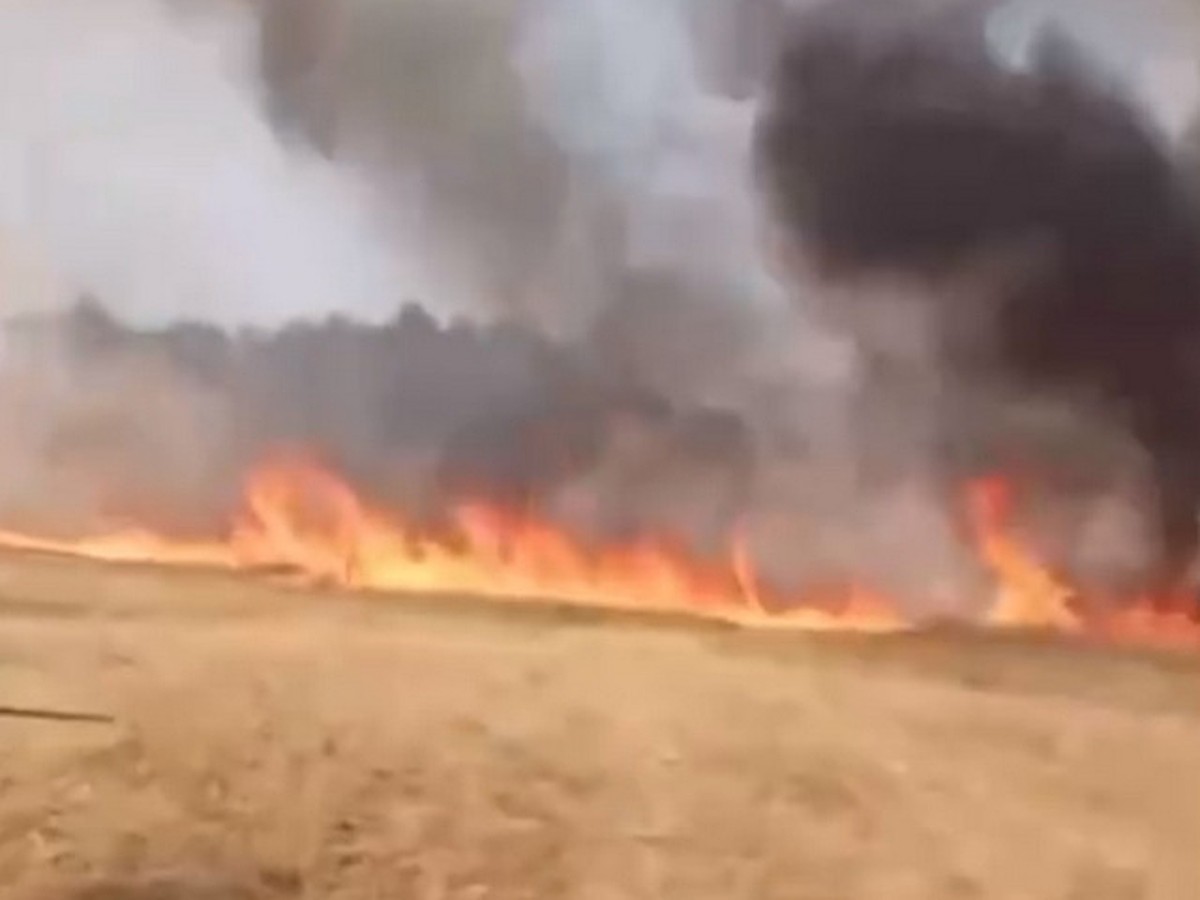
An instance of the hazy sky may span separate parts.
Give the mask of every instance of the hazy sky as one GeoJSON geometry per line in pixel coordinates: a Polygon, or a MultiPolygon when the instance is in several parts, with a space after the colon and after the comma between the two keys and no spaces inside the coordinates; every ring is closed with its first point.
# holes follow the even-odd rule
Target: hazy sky
{"type": "Polygon", "coordinates": [[[253,60],[253,20],[211,4],[211,16],[179,19],[159,0],[0,0],[0,238],[20,263],[0,273],[21,285],[6,291],[0,313],[31,306],[30,272],[53,271],[68,298],[87,290],[135,321],[156,323],[185,317],[229,324],[269,324],[341,310],[367,319],[388,317],[405,296],[431,296],[419,274],[421,266],[373,229],[366,197],[368,187],[311,154],[278,140],[262,116],[253,60]]]}

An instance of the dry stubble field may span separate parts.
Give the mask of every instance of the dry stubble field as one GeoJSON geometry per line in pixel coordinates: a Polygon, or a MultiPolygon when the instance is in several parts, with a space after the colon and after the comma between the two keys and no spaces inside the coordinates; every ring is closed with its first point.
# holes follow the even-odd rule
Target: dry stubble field
{"type": "Polygon", "coordinates": [[[404,601],[297,593],[214,575],[107,569],[55,559],[0,558],[0,703],[103,711],[115,717],[111,724],[64,724],[0,718],[0,896],[8,900],[432,900],[436,898],[750,900],[1194,900],[1200,896],[1200,661],[948,633],[884,639],[809,637],[447,600],[404,601]]]}

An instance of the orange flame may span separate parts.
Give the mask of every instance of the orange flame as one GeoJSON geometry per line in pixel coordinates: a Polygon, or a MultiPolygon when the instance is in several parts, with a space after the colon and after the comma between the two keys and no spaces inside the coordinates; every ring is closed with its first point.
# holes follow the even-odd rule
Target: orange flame
{"type": "Polygon", "coordinates": [[[999,593],[987,616],[987,625],[1010,628],[1039,628],[1071,634],[1089,634],[1117,642],[1171,648],[1200,648],[1200,624],[1192,598],[1139,597],[1088,615],[1080,611],[1088,606],[1075,588],[1053,574],[1012,533],[1013,494],[1011,485],[1000,477],[989,477],[976,481],[968,487],[967,502],[974,535],[981,558],[996,578],[999,593]]]}
{"type": "Polygon", "coordinates": [[[683,611],[734,621],[766,621],[809,629],[896,630],[905,625],[889,605],[861,591],[819,609],[803,607],[792,598],[771,596],[761,585],[743,541],[735,540],[728,559],[715,562],[697,559],[660,538],[649,537],[616,546],[593,547],[547,521],[520,517],[486,505],[465,505],[454,511],[449,535],[437,534],[367,504],[344,482],[308,460],[292,457],[261,466],[248,478],[243,509],[226,540],[178,541],[139,527],[69,542],[0,531],[0,546],[78,556],[104,561],[234,569],[284,568],[320,582],[376,591],[482,595],[497,598],[537,599],[594,606],[683,611]],[[767,608],[787,611],[768,616],[767,608]]]}
{"type": "Polygon", "coordinates": [[[967,487],[968,510],[977,547],[983,562],[993,572],[998,584],[998,596],[987,616],[987,623],[1001,627],[1043,628],[1074,632],[1081,630],[1082,623],[1069,605],[1074,592],[1069,586],[1060,582],[1028,552],[1012,534],[1010,522],[1013,504],[1012,489],[1008,482],[997,476],[977,480],[967,487]]]}
{"type": "MultiPolygon", "coordinates": [[[[196,541],[173,539],[146,528],[128,528],[69,542],[0,530],[0,545],[26,550],[52,552],[110,562],[218,568],[234,570],[287,569],[313,581],[375,591],[481,595],[495,598],[536,599],[595,606],[678,611],[742,623],[817,630],[896,631],[910,626],[893,602],[860,586],[827,597],[806,593],[785,596],[762,584],[744,536],[737,535],[725,560],[702,560],[655,536],[615,545],[594,546],[547,521],[516,516],[495,507],[468,504],[454,511],[449,531],[440,534],[370,505],[337,476],[303,458],[289,457],[259,467],[248,477],[242,511],[225,538],[196,541]]],[[[1163,646],[1200,648],[1200,626],[1181,608],[1171,609],[1147,600],[1121,606],[1119,612],[1088,616],[1077,609],[1073,587],[1053,575],[1011,531],[1012,489],[1002,478],[981,479],[968,487],[966,501],[980,558],[996,579],[998,594],[983,623],[991,627],[1037,629],[1163,646]]]]}

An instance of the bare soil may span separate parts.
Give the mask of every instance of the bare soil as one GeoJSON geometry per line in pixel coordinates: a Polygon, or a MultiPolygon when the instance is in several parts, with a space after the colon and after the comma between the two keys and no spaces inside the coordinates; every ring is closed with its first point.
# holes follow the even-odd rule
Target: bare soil
{"type": "Polygon", "coordinates": [[[13,900],[406,900],[410,898],[761,900],[1193,900],[1200,896],[1200,660],[1013,638],[947,633],[880,638],[751,633],[672,621],[490,605],[463,598],[395,599],[300,593],[218,575],[109,568],[60,560],[0,557],[0,704],[109,714],[110,723],[63,723],[0,717],[0,897],[13,900]]]}

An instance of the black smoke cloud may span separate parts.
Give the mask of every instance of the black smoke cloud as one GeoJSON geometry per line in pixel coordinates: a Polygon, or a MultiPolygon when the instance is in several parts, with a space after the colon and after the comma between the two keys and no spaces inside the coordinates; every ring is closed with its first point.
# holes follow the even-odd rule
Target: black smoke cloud
{"type": "MultiPolygon", "coordinates": [[[[935,318],[940,361],[955,380],[998,379],[1032,393],[1072,390],[1098,394],[1113,422],[1129,429],[1150,456],[1163,570],[1175,578],[1195,555],[1200,504],[1200,389],[1195,362],[1200,344],[1200,234],[1196,203],[1168,147],[1141,111],[1059,34],[1048,33],[1020,66],[1001,61],[986,41],[986,11],[968,7],[940,13],[920,12],[912,5],[838,2],[797,17],[780,60],[756,139],[761,176],[775,213],[817,272],[831,281],[893,277],[923,283],[935,318]],[[973,270],[1004,273],[970,296],[936,288],[973,270]],[[970,340],[956,323],[965,316],[976,320],[970,340]]],[[[961,418],[948,402],[943,410],[948,462],[959,476],[970,473],[973,448],[961,418]]]]}

